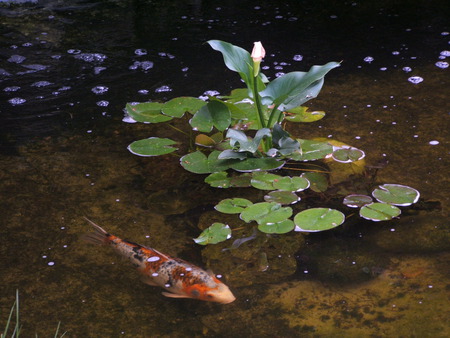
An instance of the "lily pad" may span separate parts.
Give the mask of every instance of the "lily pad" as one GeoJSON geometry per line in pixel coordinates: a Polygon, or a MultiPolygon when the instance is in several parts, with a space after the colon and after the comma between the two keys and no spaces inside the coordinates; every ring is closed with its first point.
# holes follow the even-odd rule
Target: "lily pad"
{"type": "Polygon", "coordinates": [[[273,180],[273,187],[276,189],[286,191],[293,191],[297,192],[302,191],[306,189],[310,186],[310,183],[306,178],[302,177],[290,177],[286,176],[281,178],[273,180]]]}
{"type": "Polygon", "coordinates": [[[262,232],[271,234],[269,233],[283,234],[292,231],[295,227],[295,225],[293,221],[289,219],[280,222],[274,223],[263,223],[258,225],[258,229],[262,232]]]}
{"type": "Polygon", "coordinates": [[[271,170],[278,169],[284,166],[285,161],[280,161],[274,158],[248,158],[243,160],[237,160],[237,162],[231,163],[229,167],[237,171],[245,172],[249,172],[263,170],[271,170]]]}
{"type": "Polygon", "coordinates": [[[223,103],[217,100],[209,102],[205,105],[200,108],[194,115],[190,121],[190,123],[193,129],[203,132],[210,132],[214,125],[219,131],[223,131],[228,128],[231,122],[231,113],[227,106],[223,103]]]}
{"type": "Polygon", "coordinates": [[[308,111],[308,107],[301,106],[289,110],[285,112],[285,118],[287,121],[294,122],[313,122],[317,121],[321,119],[326,115],[324,111],[314,111],[310,112],[308,111]]]}
{"type": "Polygon", "coordinates": [[[177,143],[171,139],[163,138],[152,137],[150,138],[136,141],[132,143],[128,146],[128,150],[135,155],[147,157],[167,154],[175,151],[179,148],[170,147],[177,143]]]}
{"type": "Polygon", "coordinates": [[[336,161],[342,163],[346,163],[355,162],[364,158],[365,157],[365,153],[361,150],[353,147],[343,147],[336,150],[332,152],[332,158],[336,161]]]}
{"type": "Polygon", "coordinates": [[[289,207],[282,207],[280,204],[272,202],[260,202],[252,205],[248,207],[241,213],[240,218],[248,223],[252,221],[255,221],[260,224],[265,223],[273,223],[280,222],[288,218],[292,215],[292,209],[289,207]]]}
{"type": "Polygon", "coordinates": [[[256,172],[252,174],[251,185],[255,188],[262,190],[275,190],[274,186],[273,184],[275,180],[279,180],[283,177],[278,175],[262,172],[256,172]]]}
{"type": "Polygon", "coordinates": [[[298,139],[302,149],[298,152],[289,155],[290,158],[297,161],[309,161],[321,159],[325,157],[333,152],[333,148],[328,142],[316,141],[312,140],[298,139]]]}
{"type": "Polygon", "coordinates": [[[218,188],[243,187],[248,187],[252,185],[250,185],[251,175],[246,173],[233,176],[230,177],[227,172],[224,171],[220,172],[216,172],[211,174],[205,178],[205,182],[209,184],[210,186],[218,188]]]}
{"type": "Polygon", "coordinates": [[[294,222],[296,226],[295,231],[306,232],[316,232],[328,230],[336,227],[342,224],[345,220],[345,215],[341,212],[337,210],[333,209],[325,208],[314,208],[305,210],[297,214],[294,218],[294,222]]]}
{"type": "Polygon", "coordinates": [[[275,191],[272,191],[268,193],[268,194],[264,196],[264,200],[267,202],[275,202],[283,205],[292,204],[296,203],[301,200],[301,198],[293,192],[289,191],[284,191],[279,190],[275,191]]]}
{"type": "Polygon", "coordinates": [[[174,118],[164,115],[163,116],[161,112],[163,105],[162,103],[152,102],[142,103],[135,105],[126,104],[126,111],[134,120],[138,122],[151,123],[159,123],[169,121],[174,118]]]}
{"type": "Polygon", "coordinates": [[[306,178],[310,183],[310,189],[316,192],[325,192],[328,188],[328,181],[326,176],[320,173],[313,172],[309,172],[301,175],[301,176],[306,178]]]}
{"type": "Polygon", "coordinates": [[[198,237],[194,239],[195,243],[203,245],[212,244],[216,244],[224,241],[231,238],[231,230],[229,226],[225,224],[221,223],[214,223],[209,227],[202,232],[198,237]]]}
{"type": "Polygon", "coordinates": [[[162,113],[169,116],[174,117],[181,118],[184,114],[186,112],[193,114],[199,110],[202,106],[206,105],[206,102],[200,99],[193,97],[177,97],[165,103],[162,108],[162,113]]]}
{"type": "Polygon", "coordinates": [[[219,202],[215,207],[216,210],[223,213],[230,214],[236,214],[240,213],[246,208],[253,204],[252,202],[246,199],[240,198],[232,198],[230,199],[226,199],[219,202]]]}
{"type": "Polygon", "coordinates": [[[354,208],[358,208],[362,207],[367,204],[369,204],[373,202],[373,200],[370,196],[364,195],[355,194],[351,194],[351,195],[346,196],[343,201],[343,204],[349,207],[354,208]]]}
{"type": "Polygon", "coordinates": [[[372,192],[373,197],[380,202],[383,202],[399,206],[408,206],[418,201],[420,194],[417,190],[408,186],[401,185],[395,184],[385,184],[380,186],[372,192]]]}
{"type": "Polygon", "coordinates": [[[200,151],[195,151],[197,152],[190,153],[184,156],[180,159],[180,163],[185,170],[198,174],[202,174],[218,172],[226,170],[229,166],[227,161],[220,160],[218,159],[219,151],[213,151],[208,157],[200,151]]]}
{"type": "Polygon", "coordinates": [[[385,203],[372,203],[362,207],[360,210],[360,216],[366,219],[374,221],[385,221],[393,219],[401,214],[401,210],[397,207],[393,205],[385,203]]]}

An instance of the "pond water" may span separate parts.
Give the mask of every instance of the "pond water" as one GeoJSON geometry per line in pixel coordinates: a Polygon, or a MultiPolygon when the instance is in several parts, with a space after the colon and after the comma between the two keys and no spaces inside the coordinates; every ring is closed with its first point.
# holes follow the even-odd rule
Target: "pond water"
{"type": "Polygon", "coordinates": [[[449,121],[450,4],[446,1],[344,1],[222,1],[49,1],[0,2],[1,31],[0,44],[0,239],[0,327],[4,326],[18,288],[24,336],[51,336],[59,322],[68,337],[187,337],[366,336],[449,337],[450,258],[448,153],[449,121]],[[295,233],[245,242],[239,254],[220,255],[214,247],[200,247],[191,240],[201,232],[198,225],[220,216],[211,207],[230,192],[206,187],[202,177],[181,170],[178,157],[139,158],[125,149],[130,142],[150,136],[170,137],[178,134],[172,129],[156,125],[122,123],[124,103],[171,99],[180,95],[201,96],[213,92],[224,94],[241,85],[235,73],[226,71],[221,56],[204,43],[210,39],[222,39],[250,50],[254,41],[262,41],[268,54],[262,65],[265,73],[272,79],[277,73],[308,69],[311,65],[342,60],[342,66],[328,74],[321,95],[307,105],[328,114],[317,123],[287,126],[291,133],[302,138],[322,137],[338,140],[365,150],[369,167],[384,163],[376,178],[378,182],[406,184],[420,190],[423,202],[397,221],[376,223],[358,222],[342,229],[308,237],[295,233]],[[86,245],[79,237],[90,229],[83,216],[87,216],[114,234],[212,269],[230,286],[238,300],[224,305],[164,298],[158,289],[141,283],[135,271],[106,248],[86,245]],[[269,269],[256,269],[252,264],[262,254],[268,257],[269,269]]]}

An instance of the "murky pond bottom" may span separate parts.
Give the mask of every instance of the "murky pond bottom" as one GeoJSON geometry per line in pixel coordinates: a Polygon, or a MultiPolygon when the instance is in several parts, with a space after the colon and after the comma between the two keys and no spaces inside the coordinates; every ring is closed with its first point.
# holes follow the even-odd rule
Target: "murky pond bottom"
{"type": "MultiPolygon", "coordinates": [[[[136,2],[137,8],[118,2],[53,3],[36,9],[31,6],[3,9],[5,33],[1,45],[1,101],[0,216],[0,329],[5,323],[18,288],[24,336],[52,336],[59,322],[67,337],[340,337],[449,337],[450,252],[448,170],[448,69],[442,66],[449,48],[444,9],[439,16],[422,11],[430,20],[423,24],[409,10],[401,11],[382,2],[376,9],[366,4],[347,4],[326,11],[318,4],[264,2],[243,7],[255,15],[250,19],[235,14],[235,7],[215,6],[198,2],[178,6],[136,2]],[[341,68],[327,78],[321,95],[308,105],[328,114],[317,123],[286,126],[293,135],[304,138],[321,137],[342,141],[367,151],[367,165],[376,167],[383,163],[376,176],[377,182],[406,184],[421,191],[422,205],[406,210],[400,219],[389,222],[352,222],[348,226],[318,235],[290,234],[266,236],[260,232],[255,239],[242,244],[239,251],[225,250],[231,243],[203,248],[191,241],[208,222],[225,216],[212,210],[220,199],[239,195],[260,200],[251,190],[218,190],[203,184],[204,175],[194,175],[180,169],[178,156],[138,158],[125,149],[132,141],[151,136],[180,137],[174,130],[160,126],[122,123],[124,102],[168,99],[180,95],[202,96],[207,90],[225,93],[239,84],[233,74],[223,73],[222,59],[204,46],[204,41],[217,37],[250,48],[252,41],[261,39],[271,52],[263,64],[268,75],[295,70],[306,70],[311,64],[344,59],[341,68]],[[83,217],[88,217],[116,235],[209,268],[221,275],[238,299],[227,305],[164,298],[160,289],[143,284],[128,263],[106,248],[87,245],[79,237],[91,229],[83,217]],[[257,265],[263,249],[269,263],[267,270],[257,265]],[[210,61],[211,72],[205,70],[205,54],[210,61]],[[349,30],[357,35],[348,41],[349,30]],[[152,13],[158,20],[147,20],[152,13]],[[339,35],[330,39],[331,30],[339,35]]],[[[251,228],[238,235],[253,236],[251,228]]]]}

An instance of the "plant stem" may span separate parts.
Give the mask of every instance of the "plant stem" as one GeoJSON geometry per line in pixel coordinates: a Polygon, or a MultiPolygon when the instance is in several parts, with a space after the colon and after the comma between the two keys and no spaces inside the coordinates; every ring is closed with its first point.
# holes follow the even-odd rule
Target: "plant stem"
{"type": "Polygon", "coordinates": [[[258,76],[256,76],[253,78],[254,82],[253,88],[253,93],[254,99],[258,114],[259,124],[259,128],[265,128],[266,126],[262,110],[261,102],[260,101],[260,97],[258,92],[257,83],[258,76]]]}
{"type": "Polygon", "coordinates": [[[279,121],[278,121],[280,112],[277,110],[279,105],[276,105],[272,110],[270,115],[268,123],[268,127],[271,128],[271,127],[274,122],[275,121],[281,122],[279,121]],[[276,115],[276,119],[275,120],[275,115],[276,115]],[[278,112],[278,114],[276,113],[278,112]]]}

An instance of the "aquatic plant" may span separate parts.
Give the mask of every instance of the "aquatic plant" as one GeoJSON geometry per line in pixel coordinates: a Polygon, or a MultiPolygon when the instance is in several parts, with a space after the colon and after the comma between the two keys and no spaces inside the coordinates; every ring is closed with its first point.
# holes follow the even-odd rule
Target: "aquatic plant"
{"type": "MultiPolygon", "coordinates": [[[[9,315],[2,333],[0,333],[0,338],[5,338],[9,337],[14,338],[19,338],[21,333],[22,327],[20,323],[19,298],[19,292],[20,291],[16,290],[16,297],[14,302],[11,308],[9,315]],[[11,327],[12,332],[9,333],[11,327]],[[14,315],[15,319],[12,319],[14,315]]],[[[59,335],[60,326],[61,322],[59,322],[53,338],[64,337],[67,332],[62,333],[64,334],[59,335]]],[[[37,333],[36,336],[37,338],[37,333]]]]}
{"type": "MultiPolygon", "coordinates": [[[[347,216],[341,211],[326,207],[309,208],[295,213],[291,206],[301,200],[299,193],[307,189],[323,194],[328,190],[331,161],[353,165],[351,174],[364,172],[364,154],[362,150],[336,141],[299,139],[291,136],[284,127],[286,122],[299,123],[309,123],[322,119],[326,114],[320,111],[310,112],[303,104],[318,95],[324,83],[325,74],[340,65],[337,61],[314,66],[307,72],[295,71],[283,75],[271,81],[262,73],[260,65],[265,55],[265,50],[260,42],[255,43],[252,53],[224,41],[210,40],[207,44],[222,54],[226,68],[238,73],[246,87],[234,89],[228,96],[209,96],[206,101],[193,97],[178,97],[164,103],[152,102],[125,105],[127,114],[137,122],[150,123],[161,123],[190,114],[189,124],[196,134],[193,147],[180,160],[181,167],[195,174],[210,174],[204,179],[210,186],[219,188],[250,187],[268,192],[264,197],[264,202],[254,203],[248,199],[238,198],[225,199],[216,205],[216,210],[223,213],[236,214],[246,223],[256,222],[260,232],[282,234],[294,230],[302,232],[315,232],[328,230],[343,224],[347,216]],[[293,169],[301,175],[287,176],[293,169]],[[315,161],[322,161],[320,167],[314,166],[315,161]]],[[[348,208],[360,208],[359,216],[374,221],[384,221],[399,216],[401,212],[397,206],[406,206],[418,201],[419,192],[413,188],[392,184],[385,184],[374,189],[372,195],[377,201],[366,195],[351,194],[344,199],[344,205],[348,208]]],[[[172,153],[178,150],[176,141],[166,138],[151,137],[130,143],[128,148],[132,153],[141,156],[156,156],[172,153]]],[[[227,224],[215,223],[202,232],[195,242],[201,244],[214,244],[230,238],[232,230],[227,224]]]]}

